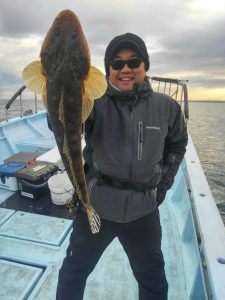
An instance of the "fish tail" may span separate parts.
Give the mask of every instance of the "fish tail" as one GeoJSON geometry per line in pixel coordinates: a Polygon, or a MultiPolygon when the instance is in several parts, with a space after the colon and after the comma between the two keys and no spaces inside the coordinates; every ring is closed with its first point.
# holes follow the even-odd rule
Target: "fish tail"
{"type": "Polygon", "coordinates": [[[88,219],[92,233],[95,234],[99,232],[101,224],[101,221],[99,216],[91,205],[87,205],[89,206],[86,206],[86,208],[88,219]]]}

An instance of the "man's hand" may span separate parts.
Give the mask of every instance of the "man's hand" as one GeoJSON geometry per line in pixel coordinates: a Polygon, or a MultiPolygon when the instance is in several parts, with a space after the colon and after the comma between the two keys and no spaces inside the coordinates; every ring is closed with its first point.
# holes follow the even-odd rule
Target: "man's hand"
{"type": "Polygon", "coordinates": [[[163,183],[162,181],[161,181],[158,186],[157,189],[157,195],[156,199],[157,205],[158,206],[162,203],[166,196],[167,190],[167,189],[163,183]]]}

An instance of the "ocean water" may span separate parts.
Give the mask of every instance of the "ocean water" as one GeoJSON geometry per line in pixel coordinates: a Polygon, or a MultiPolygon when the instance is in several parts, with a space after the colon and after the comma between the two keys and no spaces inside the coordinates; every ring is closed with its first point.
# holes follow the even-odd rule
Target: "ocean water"
{"type": "Polygon", "coordinates": [[[188,128],[196,148],[210,187],[225,225],[225,102],[190,102],[189,106],[190,116],[188,124],[188,128]]]}
{"type": "MultiPolygon", "coordinates": [[[[188,129],[191,135],[196,148],[210,187],[219,210],[225,224],[225,102],[190,102],[189,105],[190,117],[188,123],[188,129]]],[[[9,118],[20,115],[19,100],[16,100],[17,103],[13,104],[8,113],[9,118]]],[[[35,109],[34,100],[23,100],[23,111],[31,108],[34,113],[35,109]]],[[[6,100],[0,100],[0,121],[5,119],[5,108],[6,100]]],[[[44,109],[42,103],[39,99],[37,103],[38,110],[44,109]]]]}

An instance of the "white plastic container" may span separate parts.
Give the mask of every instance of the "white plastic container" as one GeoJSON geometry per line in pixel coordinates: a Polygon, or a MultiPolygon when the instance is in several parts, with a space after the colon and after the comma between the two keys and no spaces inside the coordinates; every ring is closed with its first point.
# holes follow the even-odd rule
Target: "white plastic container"
{"type": "Polygon", "coordinates": [[[56,147],[36,158],[36,161],[42,161],[52,163],[57,166],[60,170],[64,170],[65,168],[62,161],[59,151],[57,147],[56,147]]]}
{"type": "Polygon", "coordinates": [[[18,190],[17,181],[16,177],[9,177],[5,176],[4,181],[1,179],[0,180],[0,188],[6,189],[12,191],[16,191],[18,190]]]}
{"type": "Polygon", "coordinates": [[[7,162],[5,163],[0,165],[0,188],[6,189],[12,191],[16,191],[18,190],[17,179],[15,176],[15,173],[20,170],[26,167],[26,164],[24,163],[12,162],[7,162]]]}
{"type": "Polygon", "coordinates": [[[66,172],[59,174],[53,176],[49,178],[48,183],[49,188],[50,190],[52,202],[57,205],[64,205],[70,202],[72,199],[74,191],[74,189],[70,180],[66,172]]]}

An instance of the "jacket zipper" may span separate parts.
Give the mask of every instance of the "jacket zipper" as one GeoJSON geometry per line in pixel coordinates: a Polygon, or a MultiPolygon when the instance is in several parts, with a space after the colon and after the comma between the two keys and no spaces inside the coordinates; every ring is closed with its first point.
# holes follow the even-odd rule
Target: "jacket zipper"
{"type": "Polygon", "coordinates": [[[164,175],[168,170],[175,160],[175,156],[173,155],[171,155],[169,160],[168,163],[164,166],[166,167],[163,167],[162,171],[162,175],[164,175]]]}
{"type": "Polygon", "coordinates": [[[130,131],[131,137],[131,156],[130,160],[129,175],[130,180],[132,180],[133,174],[133,108],[131,104],[129,106],[130,117],[131,123],[131,129],[130,127],[131,133],[130,131]]]}
{"type": "Polygon", "coordinates": [[[143,125],[142,121],[139,121],[138,130],[138,160],[141,160],[142,159],[143,143],[144,139],[143,141],[143,125]]]}

